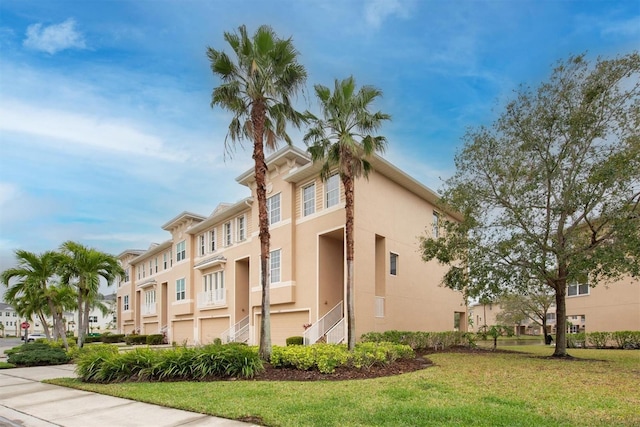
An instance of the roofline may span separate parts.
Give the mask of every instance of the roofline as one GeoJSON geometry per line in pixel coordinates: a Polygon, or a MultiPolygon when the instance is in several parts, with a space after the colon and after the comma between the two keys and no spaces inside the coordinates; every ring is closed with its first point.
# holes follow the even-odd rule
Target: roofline
{"type": "Polygon", "coordinates": [[[191,212],[185,211],[182,212],[175,217],[170,220],[165,224],[161,227],[163,229],[167,231],[170,231],[170,227],[176,223],[182,220],[187,219],[194,219],[199,220],[201,221],[206,219],[206,217],[191,212]]]}
{"type": "Polygon", "coordinates": [[[117,258],[121,258],[128,254],[136,256],[138,256],[146,251],[143,249],[126,249],[119,254],[118,253],[117,258]]]}
{"type": "Polygon", "coordinates": [[[130,264],[134,264],[144,260],[153,255],[167,249],[171,247],[173,243],[173,240],[168,240],[154,246],[135,257],[130,264]]]}
{"type": "Polygon", "coordinates": [[[203,221],[189,229],[187,232],[189,234],[195,234],[200,232],[204,230],[214,224],[229,217],[234,216],[246,209],[251,207],[253,201],[253,197],[247,197],[233,204],[219,212],[210,216],[203,221]]]}
{"type": "MultiPolygon", "coordinates": [[[[293,145],[288,145],[277,151],[265,159],[267,166],[278,162],[279,160],[288,158],[299,161],[301,163],[307,163],[311,162],[311,158],[307,152],[293,145]]],[[[255,172],[254,168],[251,168],[236,178],[236,180],[239,184],[247,186],[255,172]]]]}

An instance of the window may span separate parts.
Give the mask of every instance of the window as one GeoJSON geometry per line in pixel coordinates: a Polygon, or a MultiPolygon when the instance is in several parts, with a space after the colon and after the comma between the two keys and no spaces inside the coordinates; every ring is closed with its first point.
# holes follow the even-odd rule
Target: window
{"type": "Polygon", "coordinates": [[[205,254],[206,253],[205,236],[204,234],[203,234],[199,236],[199,253],[201,256],[205,254]]]}
{"type": "Polygon", "coordinates": [[[432,224],[432,232],[433,238],[438,238],[439,236],[439,213],[438,213],[434,211],[433,213],[432,224]]]}
{"type": "Polygon", "coordinates": [[[397,274],[398,266],[398,254],[392,253],[390,253],[390,274],[394,276],[398,275],[397,274]]]}
{"type": "Polygon", "coordinates": [[[280,221],[280,193],[275,195],[267,199],[267,207],[269,222],[269,224],[273,224],[280,221]]]}
{"type": "Polygon", "coordinates": [[[311,184],[303,188],[303,216],[312,215],[315,211],[315,184],[311,184]]]}
{"type": "Polygon", "coordinates": [[[140,280],[142,276],[142,268],[139,266],[136,267],[137,271],[137,276],[138,280],[140,280]]]}
{"type": "Polygon", "coordinates": [[[178,262],[182,260],[186,259],[186,243],[187,242],[183,241],[176,245],[176,249],[177,253],[176,261],[178,262]]]}
{"type": "Polygon", "coordinates": [[[144,306],[142,310],[142,314],[155,314],[156,310],[155,303],[156,305],[156,293],[155,289],[151,289],[153,290],[146,291],[145,294],[145,302],[144,306]]]}
{"type": "Polygon", "coordinates": [[[584,283],[586,284],[574,284],[568,285],[567,294],[567,296],[589,295],[589,288],[588,284],[584,283]]]}
{"type": "Polygon", "coordinates": [[[124,295],[123,298],[123,311],[129,311],[129,295],[124,295]]]}
{"type": "Polygon", "coordinates": [[[97,316],[89,316],[89,322],[92,323],[97,323],[98,321],[98,320],[97,316]]]}
{"type": "Polygon", "coordinates": [[[556,313],[546,313],[546,321],[549,322],[555,322],[556,318],[556,313]]]}
{"type": "Polygon", "coordinates": [[[203,283],[204,291],[206,295],[206,301],[212,303],[217,304],[224,303],[226,298],[225,299],[224,271],[219,271],[203,276],[203,283]]]}
{"type": "Polygon", "coordinates": [[[152,262],[150,259],[149,264],[149,275],[151,276],[153,273],[152,262]]]}
{"type": "Polygon", "coordinates": [[[210,231],[210,248],[211,252],[215,252],[216,250],[216,233],[215,229],[214,229],[210,231]]]}
{"type": "Polygon", "coordinates": [[[338,204],[340,199],[339,186],[339,178],[338,174],[334,174],[327,180],[325,186],[325,190],[326,208],[328,208],[338,204]]]}
{"type": "Polygon", "coordinates": [[[158,271],[158,258],[157,256],[154,260],[154,267],[156,274],[158,271]]]}
{"type": "Polygon", "coordinates": [[[231,246],[232,242],[232,237],[231,222],[226,222],[223,227],[224,231],[224,238],[225,246],[231,246]]]}
{"type": "Polygon", "coordinates": [[[170,253],[165,252],[163,255],[163,268],[165,271],[168,267],[168,263],[167,258],[168,260],[168,254],[170,253]]]}
{"type": "Polygon", "coordinates": [[[176,301],[185,300],[186,298],[186,293],[185,280],[186,279],[182,278],[176,281],[176,301]]]}
{"type": "Polygon", "coordinates": [[[246,231],[245,216],[241,216],[236,219],[237,233],[237,241],[241,241],[245,240],[246,236],[246,231]]]}
{"type": "Polygon", "coordinates": [[[281,250],[279,249],[270,252],[270,283],[276,283],[281,281],[281,269],[280,271],[281,263],[281,250]]]}
{"type": "Polygon", "coordinates": [[[129,282],[130,280],[130,267],[127,267],[125,270],[124,280],[125,282],[129,282]]]}

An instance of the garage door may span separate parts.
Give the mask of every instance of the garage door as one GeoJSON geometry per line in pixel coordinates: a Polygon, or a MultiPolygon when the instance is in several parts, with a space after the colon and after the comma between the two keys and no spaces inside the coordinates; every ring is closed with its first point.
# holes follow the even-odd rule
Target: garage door
{"type": "MultiPolygon", "coordinates": [[[[286,346],[286,338],[294,336],[302,336],[304,332],[303,325],[309,322],[309,311],[299,311],[301,312],[271,313],[271,330],[272,344],[286,346]]],[[[260,315],[256,316],[256,335],[259,337],[255,344],[259,343],[260,315]]]]}
{"type": "Polygon", "coordinates": [[[221,333],[229,329],[230,325],[229,317],[222,317],[220,318],[207,318],[201,320],[200,333],[200,344],[209,344],[213,342],[216,338],[221,338],[221,333]]]}
{"type": "Polygon", "coordinates": [[[186,341],[187,344],[194,344],[194,331],[193,320],[187,320],[185,321],[176,321],[172,322],[171,340],[179,345],[183,344],[186,341]]]}

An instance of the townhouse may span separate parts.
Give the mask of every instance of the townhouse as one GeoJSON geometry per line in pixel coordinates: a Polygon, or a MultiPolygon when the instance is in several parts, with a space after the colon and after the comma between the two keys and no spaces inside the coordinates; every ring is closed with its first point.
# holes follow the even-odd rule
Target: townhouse
{"type": "MultiPolygon", "coordinates": [[[[206,344],[215,340],[258,343],[261,311],[260,252],[254,172],[250,169],[235,180],[250,190],[248,197],[231,204],[220,203],[208,217],[185,211],[161,225],[170,235],[165,242],[151,245],[147,250],[125,250],[118,256],[126,273],[117,290],[117,317],[119,330],[124,333],[166,333],[170,342],[206,344]]],[[[421,260],[418,237],[426,232],[435,233],[440,215],[436,207],[437,194],[377,155],[372,161],[374,170],[367,179],[357,180],[355,188],[355,258],[354,262],[356,334],[394,329],[440,331],[466,328],[466,306],[460,293],[439,286],[446,269],[435,262],[426,263],[421,260]]],[[[319,179],[320,165],[312,163],[307,153],[295,147],[286,147],[268,157],[267,198],[271,239],[269,260],[272,340],[273,344],[284,344],[288,336],[304,336],[306,344],[318,341],[339,342],[345,338],[345,218],[343,189],[337,174],[324,182],[319,179]]]]}

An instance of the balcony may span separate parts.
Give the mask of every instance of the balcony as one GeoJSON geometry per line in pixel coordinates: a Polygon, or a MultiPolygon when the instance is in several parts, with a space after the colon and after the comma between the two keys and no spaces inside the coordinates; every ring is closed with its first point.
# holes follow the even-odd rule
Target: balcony
{"type": "Polygon", "coordinates": [[[226,289],[216,289],[208,291],[198,293],[197,298],[197,305],[199,309],[215,308],[219,308],[226,307],[226,289]]]}

